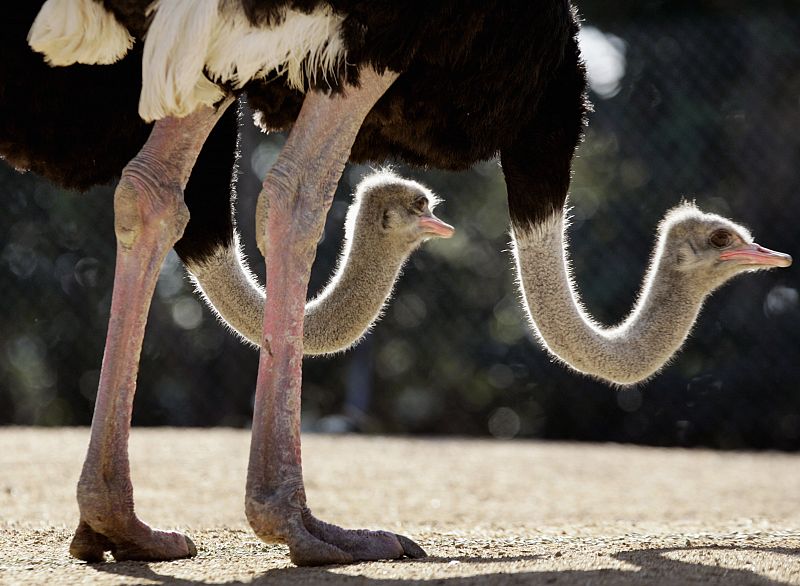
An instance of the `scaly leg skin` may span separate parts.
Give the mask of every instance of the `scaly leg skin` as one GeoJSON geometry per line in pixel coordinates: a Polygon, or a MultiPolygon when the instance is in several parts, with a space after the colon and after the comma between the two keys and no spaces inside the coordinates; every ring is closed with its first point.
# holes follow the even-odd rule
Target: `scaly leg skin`
{"type": "Polygon", "coordinates": [[[217,110],[204,108],[183,119],[167,119],[157,122],[147,142],[138,155],[126,166],[114,196],[117,254],[111,311],[88,451],[78,486],[77,496],[80,512],[80,522],[70,546],[70,553],[76,558],[90,562],[102,561],[107,550],[118,560],[166,560],[193,556],[197,552],[191,540],[179,533],[153,530],[135,516],[128,455],[128,438],[139,360],[147,315],[160,268],[167,253],[182,234],[188,219],[188,211],[183,201],[183,191],[200,149],[217,120],[232,101],[227,99],[217,110]]]}
{"type": "Polygon", "coordinates": [[[361,72],[361,87],[347,89],[343,95],[308,94],[288,140],[277,162],[265,180],[259,202],[257,234],[268,272],[263,336],[255,403],[246,498],[246,515],[256,534],[264,541],[288,543],[291,560],[298,565],[317,565],[347,563],[355,561],[425,556],[425,552],[408,538],[381,531],[347,530],[315,520],[307,507],[302,475],[300,440],[300,410],[304,307],[310,271],[316,248],[335,189],[356,135],[367,113],[396,78],[396,74],[390,72],[380,75],[368,69],[361,72]]]}

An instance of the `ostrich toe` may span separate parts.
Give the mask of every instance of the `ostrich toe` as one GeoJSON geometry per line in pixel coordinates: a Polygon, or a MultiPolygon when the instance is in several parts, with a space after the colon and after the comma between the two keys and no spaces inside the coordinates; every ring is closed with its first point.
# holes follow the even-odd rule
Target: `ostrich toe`
{"type": "Polygon", "coordinates": [[[421,558],[426,556],[425,551],[409,538],[386,531],[358,530],[345,529],[319,520],[308,512],[303,517],[305,528],[319,539],[335,546],[351,555],[354,561],[370,561],[384,559],[396,559],[404,557],[415,558],[421,558]]]}
{"type": "Polygon", "coordinates": [[[248,519],[256,534],[264,541],[270,543],[278,542],[288,544],[292,562],[299,566],[316,566],[388,559],[419,558],[427,556],[423,549],[409,538],[389,532],[359,529],[346,529],[322,521],[313,516],[305,503],[304,490],[293,490],[277,491],[266,498],[247,500],[246,511],[248,519]]]}
{"type": "Polygon", "coordinates": [[[89,563],[97,563],[105,561],[105,552],[111,553],[115,560],[164,561],[194,557],[197,553],[197,548],[190,538],[180,533],[154,530],[140,522],[137,523],[137,531],[127,534],[123,537],[107,535],[94,530],[87,522],[81,521],[70,545],[70,554],[76,558],[89,563]]]}

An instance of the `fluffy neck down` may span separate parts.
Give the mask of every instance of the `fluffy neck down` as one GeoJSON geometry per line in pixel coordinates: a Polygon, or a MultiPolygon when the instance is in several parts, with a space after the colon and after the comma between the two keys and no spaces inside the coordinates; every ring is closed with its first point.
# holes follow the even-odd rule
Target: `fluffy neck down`
{"type": "MultiPolygon", "coordinates": [[[[369,240],[356,236],[346,240],[336,273],[320,294],[307,304],[304,326],[304,354],[309,355],[329,354],[345,350],[358,342],[371,328],[378,319],[404,263],[410,253],[410,249],[393,248],[377,251],[369,246],[369,240]]],[[[251,273],[237,241],[232,247],[222,248],[212,257],[201,263],[187,266],[199,291],[204,295],[209,305],[225,323],[245,340],[256,346],[260,346],[265,298],[264,290],[251,273]]]]}
{"type": "Polygon", "coordinates": [[[579,372],[621,385],[634,384],[654,375],[680,348],[687,337],[701,308],[704,296],[693,292],[677,274],[666,274],[662,266],[662,246],[657,248],[643,282],[638,299],[628,316],[615,327],[603,327],[590,317],[581,303],[571,276],[564,232],[565,228],[563,214],[557,213],[547,220],[527,230],[515,230],[512,236],[512,245],[522,297],[533,328],[544,347],[557,358],[579,372]]]}

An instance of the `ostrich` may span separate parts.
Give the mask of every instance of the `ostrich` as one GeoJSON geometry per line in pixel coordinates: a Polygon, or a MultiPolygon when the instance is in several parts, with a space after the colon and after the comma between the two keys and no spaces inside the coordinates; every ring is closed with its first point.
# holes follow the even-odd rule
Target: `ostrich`
{"type": "Polygon", "coordinates": [[[635,306],[621,323],[611,328],[600,327],[587,313],[580,302],[570,275],[565,246],[563,213],[553,214],[549,220],[514,231],[512,246],[522,296],[532,326],[542,345],[553,355],[577,371],[620,385],[628,385],[643,381],[656,373],[679,349],[686,339],[707,296],[730,279],[744,272],[790,266],[791,256],[758,246],[745,228],[717,215],[702,212],[692,204],[684,204],[669,211],[659,225],[655,248],[635,306]]]}
{"type": "MultiPolygon", "coordinates": [[[[387,170],[365,177],[358,185],[346,218],[344,243],[337,270],[325,288],[306,305],[303,332],[303,355],[318,355],[339,352],[355,344],[377,320],[407,258],[422,241],[431,238],[450,238],[455,230],[431,213],[440,200],[429,190],[417,182],[400,178],[387,170]]],[[[265,295],[244,263],[238,245],[221,249],[222,255],[188,263],[198,289],[206,297],[210,307],[219,313],[223,321],[244,339],[255,345],[259,343],[265,295]]]]}
{"type": "MultiPolygon", "coordinates": [[[[154,531],[135,517],[127,461],[127,436],[144,320],[158,266],[167,249],[178,241],[188,217],[182,190],[203,144],[237,92],[246,92],[264,130],[292,130],[286,145],[266,179],[259,201],[258,243],[269,267],[260,343],[261,352],[246,495],[246,516],[262,540],[287,542],[293,562],[306,565],[422,555],[413,541],[384,532],[348,531],[317,520],[306,505],[300,457],[300,379],[306,287],[314,251],[336,182],[345,162],[399,158],[409,163],[456,170],[499,155],[506,181],[512,229],[521,266],[540,253],[536,243],[556,243],[543,254],[563,272],[563,235],[558,225],[566,203],[572,157],[581,136],[586,110],[585,75],[577,44],[578,19],[568,0],[467,2],[452,0],[405,3],[351,0],[48,0],[30,34],[31,45],[55,65],[111,62],[128,52],[113,68],[142,57],[143,69],[140,115],[156,122],[139,154],[125,167],[115,197],[118,256],[112,313],[89,450],[78,490],[81,520],[71,551],[82,559],[94,559],[111,549],[118,558],[171,559],[193,555],[193,545],[184,535],[154,531]]],[[[565,335],[556,345],[544,320],[535,323],[551,348],[566,360],[580,360],[579,369],[603,376],[579,346],[587,337],[565,335]]],[[[528,297],[547,285],[525,275],[521,278],[528,297]]],[[[561,276],[561,295],[571,294],[568,277],[561,276]]],[[[231,241],[211,240],[210,248],[231,247],[231,241]]],[[[19,155],[14,160],[36,165],[31,157],[19,155]]],[[[538,321],[541,304],[529,302],[538,321]]]]}

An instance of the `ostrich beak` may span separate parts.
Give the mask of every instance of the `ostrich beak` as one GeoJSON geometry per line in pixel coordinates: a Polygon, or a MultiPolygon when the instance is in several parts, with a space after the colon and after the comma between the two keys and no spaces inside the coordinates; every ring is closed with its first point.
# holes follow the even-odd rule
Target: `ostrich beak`
{"type": "Polygon", "coordinates": [[[787,254],[771,250],[754,243],[752,243],[733,250],[722,252],[719,258],[723,261],[731,260],[746,265],[757,265],[765,268],[776,267],[789,267],[792,263],[792,257],[787,254]]]}
{"type": "Polygon", "coordinates": [[[432,214],[419,217],[419,226],[425,234],[433,237],[450,238],[455,231],[454,227],[444,222],[432,214]]]}

